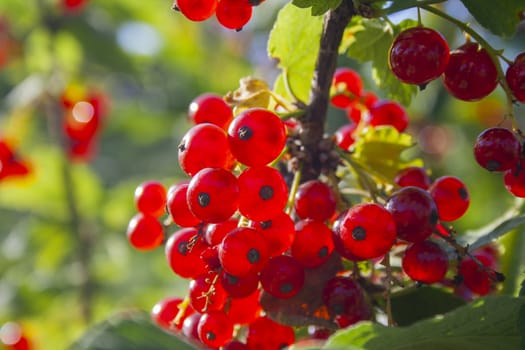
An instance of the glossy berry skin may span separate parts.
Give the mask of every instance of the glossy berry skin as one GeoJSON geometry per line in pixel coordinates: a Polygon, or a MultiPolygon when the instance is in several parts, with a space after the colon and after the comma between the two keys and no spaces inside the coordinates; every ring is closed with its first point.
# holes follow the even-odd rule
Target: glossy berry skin
{"type": "Polygon", "coordinates": [[[506,72],[506,80],[510,89],[517,100],[525,104],[525,52],[519,54],[515,59],[513,63],[510,64],[506,72]]]}
{"type": "Polygon", "coordinates": [[[421,242],[415,243],[409,246],[404,253],[402,260],[402,267],[404,271],[412,280],[428,284],[439,282],[443,279],[448,269],[448,258],[446,252],[437,244],[431,241],[426,240],[421,242]]]}
{"type": "Polygon", "coordinates": [[[393,73],[400,81],[411,84],[424,85],[440,76],[446,68],[449,58],[449,47],[447,42],[441,34],[433,29],[421,27],[414,27],[402,31],[394,40],[389,51],[389,66],[393,73]]]}
{"type": "Polygon", "coordinates": [[[296,193],[294,206],[295,212],[300,219],[311,219],[319,221],[323,221],[327,220],[335,213],[336,205],[336,198],[334,193],[328,185],[319,180],[310,180],[300,185],[296,193]]]}
{"type": "Polygon", "coordinates": [[[248,23],[252,16],[252,5],[248,1],[242,0],[220,0],[216,10],[216,17],[219,23],[226,28],[237,30],[241,30],[243,26],[244,26],[248,23]]]}
{"type": "Polygon", "coordinates": [[[396,225],[397,237],[410,242],[419,242],[424,240],[431,235],[437,222],[438,218],[437,207],[432,197],[424,190],[417,187],[408,186],[410,187],[404,187],[392,194],[386,205],[386,209],[391,213],[396,225]]]}
{"type": "Polygon", "coordinates": [[[211,17],[215,12],[218,4],[218,0],[175,0],[174,7],[181,12],[184,16],[190,20],[195,21],[203,21],[211,17]]]}
{"type": "Polygon", "coordinates": [[[190,176],[192,176],[202,169],[207,168],[227,168],[230,163],[230,153],[227,135],[223,129],[216,125],[209,123],[202,123],[196,125],[189,129],[182,139],[178,147],[178,159],[181,169],[190,176]]]}
{"type": "Polygon", "coordinates": [[[458,219],[465,214],[469,206],[470,202],[469,194],[465,185],[461,180],[456,177],[450,176],[442,176],[434,181],[429,191],[436,204],[440,221],[453,221],[458,219]]]}
{"type": "Polygon", "coordinates": [[[299,261],[292,257],[287,255],[279,255],[271,258],[260,274],[260,281],[264,290],[268,293],[277,298],[289,298],[295,295],[300,291],[304,284],[305,278],[304,268],[299,261]]]}
{"type": "Polygon", "coordinates": [[[249,350],[248,346],[244,343],[241,342],[237,340],[232,340],[226,344],[220,349],[225,350],[249,350]]]}
{"type": "Polygon", "coordinates": [[[228,131],[228,138],[231,151],[235,158],[244,165],[250,166],[265,165],[276,159],[284,148],[286,141],[286,130],[284,125],[278,116],[274,113],[268,110],[260,108],[251,108],[240,113],[230,124],[228,131]]]}
{"type": "Polygon", "coordinates": [[[431,186],[431,180],[427,172],[424,168],[418,167],[409,167],[399,171],[394,180],[397,185],[401,187],[414,186],[426,190],[431,186]]]}
{"type": "Polygon", "coordinates": [[[198,323],[198,334],[202,343],[212,348],[218,348],[225,344],[232,339],[233,333],[233,325],[226,314],[222,311],[211,311],[203,314],[198,323]]]}
{"type": "Polygon", "coordinates": [[[211,272],[191,280],[188,289],[188,295],[191,305],[195,311],[200,313],[209,312],[215,310],[222,310],[227,300],[228,295],[222,287],[221,283],[216,278],[217,274],[211,272]]]}
{"type": "Polygon", "coordinates": [[[266,166],[256,166],[244,170],[238,178],[240,193],[239,210],[241,214],[254,221],[264,221],[272,218],[284,210],[288,198],[288,189],[285,181],[279,171],[274,168],[266,166]]]}
{"type": "Polygon", "coordinates": [[[243,325],[248,324],[254,321],[261,314],[262,308],[259,302],[261,291],[259,288],[252,293],[245,297],[241,298],[234,298],[230,299],[229,308],[227,314],[231,321],[235,324],[243,325]]]}
{"type": "Polygon", "coordinates": [[[177,316],[179,312],[179,305],[182,303],[183,299],[179,297],[168,297],[156,303],[152,309],[151,313],[151,317],[154,322],[159,326],[166,329],[181,329],[184,319],[195,312],[191,307],[192,306],[187,306],[182,317],[180,319],[178,324],[174,323],[177,316]]]}
{"type": "Polygon", "coordinates": [[[203,314],[199,313],[192,313],[194,314],[188,316],[183,322],[182,330],[182,334],[188,338],[200,342],[200,339],[198,333],[198,325],[199,321],[203,314]]]}
{"type": "Polygon", "coordinates": [[[177,184],[173,185],[168,189],[167,198],[166,208],[172,219],[174,223],[182,227],[193,227],[199,224],[200,220],[193,214],[189,208],[189,205],[187,201],[187,190],[189,185],[189,181],[184,181],[177,184]]]}
{"type": "Polygon", "coordinates": [[[238,219],[233,217],[223,222],[213,224],[209,224],[206,226],[206,230],[204,234],[204,240],[211,246],[215,246],[221,243],[224,237],[231,231],[238,227],[238,219]]]}
{"type": "Polygon", "coordinates": [[[293,328],[288,326],[283,325],[274,321],[268,317],[260,317],[249,325],[246,342],[250,350],[260,350],[283,349],[295,342],[295,334],[293,328]]]}
{"type": "Polygon", "coordinates": [[[331,254],[334,248],[334,244],[332,238],[332,232],[327,225],[322,222],[309,219],[298,221],[295,227],[296,233],[294,241],[291,248],[291,255],[301,263],[304,267],[316,267],[321,265],[327,261],[331,254]]]}
{"type": "Polygon", "coordinates": [[[282,254],[289,249],[294,239],[296,232],[295,233],[294,223],[290,216],[284,212],[281,212],[270,220],[254,223],[253,227],[257,229],[267,242],[269,249],[269,253],[270,257],[282,254]]]}
{"type": "Polygon", "coordinates": [[[521,150],[521,144],[511,131],[505,128],[498,127],[495,127],[484,130],[477,138],[474,147],[474,156],[479,165],[490,171],[503,171],[513,168],[519,161],[521,150]]]}
{"type": "MultiPolygon", "coordinates": [[[[480,267],[476,261],[469,257],[465,257],[460,263],[459,268],[459,273],[462,277],[464,286],[474,293],[481,296],[489,294],[492,289],[491,273],[480,267]]],[[[487,268],[494,268],[492,259],[484,253],[477,253],[473,255],[487,268]]]]}
{"type": "Polygon", "coordinates": [[[363,203],[352,206],[341,220],[336,233],[339,237],[345,249],[356,258],[360,260],[372,259],[383,255],[390,250],[396,238],[396,225],[391,213],[381,206],[374,203],[363,203]]]}
{"type": "Polygon", "coordinates": [[[147,214],[151,215],[155,217],[159,217],[165,213],[166,201],[166,190],[162,184],[156,181],[148,181],[139,185],[136,189],[134,195],[135,204],[138,211],[147,214]]]}
{"type": "Polygon", "coordinates": [[[191,212],[202,221],[209,223],[216,223],[224,221],[231,217],[238,210],[239,196],[239,188],[237,178],[230,172],[221,168],[205,168],[198,172],[191,180],[188,186],[187,193],[187,199],[191,212]]]}
{"type": "Polygon", "coordinates": [[[167,240],[165,248],[165,255],[171,269],[179,276],[183,278],[195,278],[206,272],[206,267],[204,262],[200,257],[206,246],[198,236],[198,230],[194,228],[184,228],[173,233],[167,240]]]}
{"type": "Polygon", "coordinates": [[[344,150],[348,150],[355,141],[353,134],[357,128],[357,124],[352,123],[350,124],[346,124],[337,129],[334,134],[335,140],[336,145],[340,148],[344,150]]]}
{"type": "Polygon", "coordinates": [[[268,247],[267,243],[257,230],[247,227],[240,227],[228,233],[224,238],[222,242],[219,246],[219,258],[224,271],[236,277],[241,277],[260,272],[266,264],[269,258],[268,247]]]}
{"type": "Polygon", "coordinates": [[[155,217],[146,214],[138,213],[130,221],[127,228],[127,236],[128,240],[133,247],[139,250],[151,250],[161,245],[164,238],[164,233],[162,225],[155,217]]]}
{"type": "Polygon", "coordinates": [[[442,76],[443,83],[448,92],[453,96],[459,99],[467,101],[474,101],[479,100],[488,95],[496,88],[498,82],[496,66],[485,49],[480,47],[477,43],[472,42],[468,42],[450,53],[450,57],[449,62],[442,76]]]}
{"type": "Polygon", "coordinates": [[[408,126],[408,116],[404,108],[398,103],[393,101],[384,100],[378,102],[371,107],[369,111],[370,114],[369,119],[369,124],[374,127],[381,126],[392,126],[400,132],[403,132],[408,126]]]}
{"type": "Polygon", "coordinates": [[[220,275],[220,280],[223,287],[230,297],[235,298],[241,298],[246,297],[254,292],[257,288],[259,283],[259,279],[257,273],[249,274],[241,278],[232,275],[224,271],[222,271],[220,275]]]}
{"type": "Polygon", "coordinates": [[[364,297],[363,291],[359,284],[350,277],[336,276],[329,280],[328,280],[323,289],[322,294],[323,303],[327,307],[328,311],[332,317],[340,315],[344,315],[353,319],[359,318],[359,320],[366,319],[368,315],[364,315],[362,312],[366,303],[364,297]]]}
{"type": "Polygon", "coordinates": [[[525,161],[521,160],[518,164],[504,173],[503,181],[506,189],[513,195],[521,198],[525,198],[525,172],[523,167],[525,166],[525,161]]]}
{"type": "Polygon", "coordinates": [[[211,93],[205,93],[196,97],[190,104],[188,110],[188,117],[194,124],[211,123],[216,125],[225,130],[227,129],[233,117],[233,113],[230,107],[221,96],[211,93]]]}
{"type": "Polygon", "coordinates": [[[362,93],[363,87],[363,83],[361,78],[357,72],[349,68],[343,67],[339,67],[334,73],[331,87],[332,91],[331,102],[333,106],[340,108],[346,108],[354,101],[358,100],[362,93]]]}

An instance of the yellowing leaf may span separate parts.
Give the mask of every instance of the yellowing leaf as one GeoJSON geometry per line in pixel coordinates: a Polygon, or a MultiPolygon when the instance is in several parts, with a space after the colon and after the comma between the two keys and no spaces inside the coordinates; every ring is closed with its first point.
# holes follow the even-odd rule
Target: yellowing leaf
{"type": "Polygon", "coordinates": [[[229,104],[233,106],[235,116],[236,115],[246,109],[258,107],[265,108],[269,107],[271,92],[268,85],[265,81],[250,77],[245,77],[240,80],[240,87],[233,92],[229,92],[225,97],[225,101],[229,104]]]}

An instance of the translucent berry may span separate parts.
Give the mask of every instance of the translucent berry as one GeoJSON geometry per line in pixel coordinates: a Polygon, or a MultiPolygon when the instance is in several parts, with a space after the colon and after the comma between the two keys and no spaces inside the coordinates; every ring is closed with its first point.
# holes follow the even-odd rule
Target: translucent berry
{"type": "Polygon", "coordinates": [[[214,310],[203,314],[198,323],[198,334],[202,343],[212,348],[218,348],[224,345],[233,338],[233,325],[227,316],[224,311],[214,310]]]}
{"type": "Polygon", "coordinates": [[[525,196],[525,161],[522,159],[512,168],[508,170],[504,173],[503,181],[506,189],[513,195],[517,197],[524,198],[525,196]]]}
{"type": "Polygon", "coordinates": [[[491,258],[483,254],[474,254],[474,256],[482,266],[479,265],[475,260],[470,257],[466,257],[461,260],[459,267],[459,274],[461,275],[464,286],[477,295],[486,295],[491,292],[493,283],[491,277],[495,278],[493,272],[487,269],[493,268],[491,258]]]}
{"type": "Polygon", "coordinates": [[[173,233],[167,240],[165,248],[165,255],[171,269],[179,276],[185,278],[195,278],[206,272],[206,267],[204,262],[200,257],[202,253],[206,248],[205,244],[199,236],[198,230],[194,228],[184,228],[173,233]]]}
{"type": "Polygon", "coordinates": [[[230,274],[224,271],[222,271],[220,276],[220,280],[224,288],[228,295],[234,298],[239,298],[246,297],[251,294],[257,289],[259,282],[259,278],[256,273],[250,274],[243,277],[237,277],[230,274]]]}
{"type": "Polygon", "coordinates": [[[424,168],[418,167],[409,167],[399,171],[394,180],[397,185],[401,187],[414,186],[426,190],[431,186],[431,180],[427,172],[424,168]]]}
{"type": "Polygon", "coordinates": [[[298,216],[303,219],[311,219],[319,221],[323,221],[327,220],[335,213],[336,205],[336,198],[332,189],[325,183],[319,180],[310,180],[300,185],[296,194],[294,206],[295,211],[298,216]]]}
{"type": "Polygon", "coordinates": [[[440,76],[446,68],[449,58],[449,47],[447,42],[441,34],[433,29],[421,27],[414,27],[402,31],[394,40],[389,51],[389,66],[395,76],[400,80],[406,83],[420,85],[424,85],[440,76]]]}
{"type": "Polygon", "coordinates": [[[161,245],[164,239],[164,233],[162,225],[155,217],[138,212],[130,221],[127,228],[127,237],[131,245],[135,248],[141,250],[151,250],[161,245]]]}
{"type": "Polygon", "coordinates": [[[384,100],[376,103],[370,108],[369,124],[372,126],[380,126],[387,125],[392,126],[398,130],[399,132],[403,132],[407,128],[408,124],[408,117],[406,112],[404,108],[399,104],[395,102],[391,101],[384,100]]]}
{"type": "Polygon", "coordinates": [[[218,4],[218,0],[175,0],[174,7],[181,12],[184,16],[190,20],[195,21],[203,21],[211,17],[215,12],[218,4]]]}
{"type": "Polygon", "coordinates": [[[503,171],[513,168],[519,161],[521,150],[521,144],[511,131],[505,128],[497,127],[484,130],[477,138],[474,147],[474,155],[477,162],[484,168],[490,171],[503,171]]]}
{"type": "Polygon", "coordinates": [[[300,291],[304,284],[305,274],[303,266],[293,257],[286,255],[279,255],[271,258],[261,272],[260,279],[263,289],[268,293],[277,298],[288,298],[294,296],[300,291]]]}
{"type": "Polygon", "coordinates": [[[227,294],[218,280],[217,274],[211,272],[190,281],[188,292],[190,303],[194,310],[200,313],[209,312],[213,310],[222,310],[227,300],[227,294]]]}
{"type": "Polygon", "coordinates": [[[518,101],[525,103],[525,53],[520,53],[515,59],[513,63],[510,64],[506,72],[506,80],[513,94],[518,101]]]}
{"type": "Polygon", "coordinates": [[[199,321],[203,314],[199,313],[192,313],[194,314],[188,316],[183,322],[182,331],[183,335],[190,339],[201,342],[198,333],[198,325],[199,321]]]}
{"type": "Polygon", "coordinates": [[[238,227],[238,219],[234,218],[229,219],[219,223],[211,224],[207,224],[205,232],[204,239],[210,246],[214,246],[220,244],[225,236],[231,231],[238,227]]]}
{"type": "Polygon", "coordinates": [[[252,16],[252,5],[248,1],[244,0],[220,0],[216,10],[216,16],[219,23],[223,26],[230,29],[239,30],[243,27],[248,23],[252,16]]]}
{"type": "Polygon", "coordinates": [[[293,328],[288,326],[283,325],[274,321],[268,317],[259,317],[249,325],[246,341],[249,349],[257,350],[276,349],[283,349],[291,345],[295,342],[295,334],[293,328]]]}
{"type": "Polygon", "coordinates": [[[434,181],[429,191],[436,204],[440,221],[453,221],[458,219],[464,215],[468,208],[470,203],[470,199],[469,194],[465,185],[461,180],[456,177],[450,176],[442,176],[434,181]]]}
{"type": "Polygon", "coordinates": [[[248,346],[244,343],[241,342],[237,340],[232,340],[226,344],[220,349],[225,350],[249,350],[248,346]]]}
{"type": "Polygon", "coordinates": [[[267,243],[257,230],[249,227],[240,227],[228,233],[224,238],[219,247],[219,256],[223,269],[230,274],[234,276],[241,277],[256,273],[262,270],[266,264],[269,258],[268,247],[267,243]]]}
{"type": "Polygon", "coordinates": [[[332,233],[328,226],[322,222],[309,219],[299,221],[295,226],[296,234],[291,249],[291,255],[301,263],[304,267],[314,267],[319,266],[326,262],[330,256],[334,248],[334,244],[332,238],[332,233]]]}
{"type": "Polygon", "coordinates": [[[233,113],[230,107],[221,96],[211,93],[205,93],[198,96],[190,103],[188,113],[189,118],[194,124],[207,123],[215,124],[225,130],[227,130],[229,124],[233,118],[233,113]]]}
{"type": "Polygon", "coordinates": [[[351,278],[340,276],[336,276],[327,281],[322,292],[322,299],[329,312],[332,317],[340,316],[344,315],[347,320],[348,318],[348,324],[357,322],[361,320],[370,319],[371,313],[364,297],[364,292],[358,283],[351,278]]]}
{"type": "Polygon", "coordinates": [[[485,49],[480,47],[477,43],[469,42],[450,52],[450,57],[449,62],[442,76],[444,85],[450,94],[459,99],[467,101],[474,101],[479,100],[488,95],[495,89],[498,83],[497,70],[495,65],[491,58],[485,49]]]}
{"type": "Polygon", "coordinates": [[[340,148],[344,150],[348,150],[355,141],[353,134],[357,127],[353,122],[352,124],[346,124],[337,129],[334,134],[335,140],[336,145],[340,148]]]}
{"type": "Polygon", "coordinates": [[[405,252],[402,259],[402,267],[405,272],[412,280],[424,283],[430,284],[438,282],[443,279],[448,269],[448,258],[446,252],[437,244],[431,241],[426,240],[421,242],[415,243],[408,247],[405,252]]]}
{"type": "Polygon", "coordinates": [[[234,298],[230,299],[229,308],[227,313],[230,320],[235,324],[243,325],[248,324],[254,321],[261,314],[262,308],[259,302],[261,292],[260,289],[256,289],[256,290],[247,296],[240,298],[234,298]]]}
{"type": "Polygon", "coordinates": [[[154,322],[159,326],[166,329],[182,329],[182,324],[185,318],[195,312],[188,304],[182,316],[177,321],[180,323],[175,323],[178,314],[180,310],[179,306],[183,301],[183,299],[179,297],[168,297],[157,302],[152,309],[151,313],[151,317],[154,322]]]}
{"type": "Polygon", "coordinates": [[[261,222],[254,223],[253,225],[260,233],[268,243],[269,251],[269,255],[272,256],[280,255],[289,249],[295,237],[295,232],[294,223],[290,216],[284,212],[281,212],[271,219],[261,222]]]}
{"type": "Polygon", "coordinates": [[[134,195],[135,204],[138,211],[147,214],[158,217],[165,213],[166,201],[166,190],[164,186],[160,183],[156,181],[148,181],[139,185],[136,189],[134,195]]]}
{"type": "Polygon", "coordinates": [[[167,200],[167,210],[171,217],[174,223],[182,227],[193,227],[197,225],[201,222],[193,213],[189,208],[189,205],[187,201],[187,191],[189,183],[188,181],[184,181],[177,184],[173,185],[168,189],[167,200]]]}
{"type": "Polygon", "coordinates": [[[349,68],[343,67],[335,69],[332,84],[331,102],[335,107],[342,108],[348,107],[353,101],[358,100],[362,93],[363,85],[361,78],[357,72],[349,68]]]}

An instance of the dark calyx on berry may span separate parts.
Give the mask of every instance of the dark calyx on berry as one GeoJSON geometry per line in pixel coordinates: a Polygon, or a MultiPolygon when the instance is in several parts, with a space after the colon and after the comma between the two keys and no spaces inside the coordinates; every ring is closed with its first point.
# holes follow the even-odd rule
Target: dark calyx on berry
{"type": "Polygon", "coordinates": [[[259,194],[260,198],[264,200],[268,200],[272,198],[274,194],[274,191],[272,187],[270,186],[264,186],[260,188],[259,194]]]}
{"type": "Polygon", "coordinates": [[[253,132],[250,128],[246,126],[241,126],[238,131],[238,135],[240,140],[248,140],[252,137],[253,133],[253,132]]]}
{"type": "Polygon", "coordinates": [[[364,240],[366,237],[366,231],[363,227],[359,226],[356,226],[352,231],[352,238],[358,241],[364,240]]]}
{"type": "Polygon", "coordinates": [[[254,248],[252,248],[248,251],[247,256],[247,258],[250,263],[254,264],[258,262],[260,258],[260,254],[258,250],[254,248]]]}
{"type": "Polygon", "coordinates": [[[211,200],[211,199],[208,193],[202,192],[198,194],[198,202],[201,207],[205,207],[209,205],[211,200]]]}

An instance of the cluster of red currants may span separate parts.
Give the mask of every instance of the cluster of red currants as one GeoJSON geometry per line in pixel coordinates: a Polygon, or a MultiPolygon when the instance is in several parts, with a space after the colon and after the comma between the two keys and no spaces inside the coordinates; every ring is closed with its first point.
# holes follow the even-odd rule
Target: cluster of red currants
{"type": "Polygon", "coordinates": [[[180,12],[187,18],[192,21],[203,21],[208,19],[215,14],[216,19],[223,27],[239,31],[248,23],[252,16],[253,8],[265,0],[178,0],[174,0],[172,8],[180,12]]]}
{"type": "Polygon", "coordinates": [[[98,143],[98,136],[103,124],[103,120],[109,112],[109,102],[108,97],[104,92],[97,90],[93,90],[86,93],[78,92],[75,88],[65,90],[61,97],[61,104],[63,108],[64,114],[62,121],[62,129],[64,136],[65,142],[64,146],[70,159],[74,161],[84,162],[89,161],[94,157],[98,143]]]}
{"type": "Polygon", "coordinates": [[[7,178],[16,177],[21,177],[26,176],[31,173],[31,168],[29,164],[25,159],[21,159],[19,155],[15,152],[12,145],[8,140],[0,138],[0,181],[1,181],[7,178]]]}

